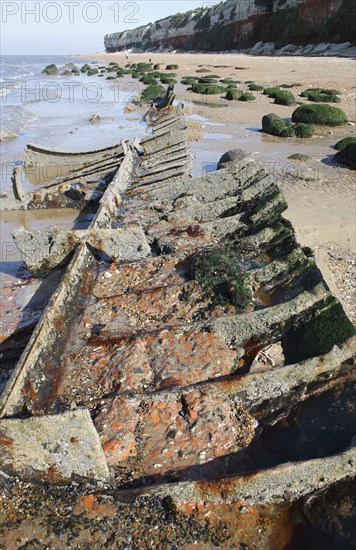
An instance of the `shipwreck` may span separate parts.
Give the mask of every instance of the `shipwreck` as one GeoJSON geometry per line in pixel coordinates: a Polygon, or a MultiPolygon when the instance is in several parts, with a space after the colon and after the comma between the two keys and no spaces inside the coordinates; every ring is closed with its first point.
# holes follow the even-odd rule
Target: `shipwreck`
{"type": "Polygon", "coordinates": [[[21,190],[19,168],[13,176],[14,193],[6,208],[35,208],[66,207],[89,208],[95,214],[87,230],[25,232],[21,229],[13,236],[29,268],[38,278],[61,268],[61,278],[0,396],[0,478],[2,515],[0,529],[6,549],[37,541],[55,548],[188,548],[194,543],[203,548],[292,548],[311,540],[351,549],[350,521],[355,513],[350,504],[355,485],[356,464],[353,443],[355,432],[352,401],[354,329],[337,298],[331,294],[316,264],[311,250],[299,246],[290,222],[282,216],[288,205],[275,182],[262,166],[241,150],[226,152],[216,170],[199,177],[191,177],[191,155],[185,133],[184,105],[173,106],[173,95],[170,91],[163,106],[153,114],[152,133],[140,141],[73,156],[33,146],[27,148],[24,164],[40,167],[55,156],[58,162],[72,167],[31,194],[21,190]]]}

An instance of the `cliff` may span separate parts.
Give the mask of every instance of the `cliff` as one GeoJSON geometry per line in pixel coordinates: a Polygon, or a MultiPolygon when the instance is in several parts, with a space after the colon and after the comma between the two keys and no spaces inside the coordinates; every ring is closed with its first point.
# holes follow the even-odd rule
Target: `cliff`
{"type": "Polygon", "coordinates": [[[104,40],[107,53],[133,48],[153,50],[162,47],[170,47],[183,50],[200,50],[211,51],[249,48],[258,42],[274,42],[278,48],[291,43],[298,45],[316,44],[325,41],[337,43],[353,40],[356,33],[356,26],[353,0],[228,0],[209,8],[198,8],[189,12],[174,15],[135,29],[106,35],[104,40]]]}

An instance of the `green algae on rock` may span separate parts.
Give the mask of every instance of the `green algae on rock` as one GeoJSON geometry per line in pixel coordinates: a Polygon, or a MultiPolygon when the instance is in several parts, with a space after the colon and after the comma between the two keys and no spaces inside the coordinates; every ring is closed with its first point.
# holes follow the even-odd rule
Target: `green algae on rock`
{"type": "Polygon", "coordinates": [[[317,316],[312,320],[289,334],[283,341],[283,348],[288,362],[297,362],[318,355],[323,355],[327,353],[332,349],[334,345],[344,341],[354,335],[355,329],[350,321],[345,314],[341,304],[334,298],[330,298],[328,306],[317,316]]]}
{"type": "Polygon", "coordinates": [[[262,130],[267,133],[273,135],[280,137],[291,137],[295,136],[295,132],[293,128],[292,124],[285,121],[280,117],[273,113],[267,114],[269,115],[264,115],[262,119],[262,130]]]}
{"type": "Polygon", "coordinates": [[[311,105],[303,104],[294,111],[292,115],[292,121],[294,122],[321,125],[337,126],[345,124],[347,120],[346,114],[340,109],[331,105],[319,104],[311,105]]]}
{"type": "Polygon", "coordinates": [[[310,124],[302,123],[298,123],[293,125],[293,128],[297,138],[308,138],[313,136],[314,134],[315,129],[314,125],[310,124]]]}
{"type": "Polygon", "coordinates": [[[289,156],[288,155],[288,160],[295,160],[301,162],[307,162],[313,159],[309,156],[304,154],[298,153],[296,153],[289,156]]]}
{"type": "Polygon", "coordinates": [[[222,249],[205,253],[197,256],[194,260],[194,265],[193,269],[195,278],[206,292],[215,294],[218,301],[228,301],[240,309],[246,309],[252,300],[252,294],[248,274],[240,268],[239,262],[235,251],[228,247],[222,249]]]}
{"type": "Polygon", "coordinates": [[[338,150],[339,151],[344,149],[349,145],[353,143],[356,143],[356,137],[352,136],[348,136],[348,137],[343,138],[336,143],[334,147],[334,149],[338,150]]]}
{"type": "Polygon", "coordinates": [[[56,65],[55,64],[51,64],[47,66],[46,66],[44,70],[42,71],[44,74],[51,75],[57,75],[58,73],[58,69],[56,65]]]}
{"type": "Polygon", "coordinates": [[[150,84],[148,87],[143,90],[140,97],[143,102],[146,103],[150,101],[151,100],[155,100],[164,96],[165,90],[162,85],[156,84],[150,84]]]}
{"type": "Polygon", "coordinates": [[[337,152],[334,157],[337,161],[347,165],[352,168],[356,170],[356,142],[352,142],[348,144],[348,145],[337,152]]]}

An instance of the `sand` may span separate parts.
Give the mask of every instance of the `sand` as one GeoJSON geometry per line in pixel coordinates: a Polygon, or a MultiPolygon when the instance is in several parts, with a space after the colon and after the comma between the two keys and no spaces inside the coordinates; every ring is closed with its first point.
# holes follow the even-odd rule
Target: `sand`
{"type": "MultiPolygon", "coordinates": [[[[178,99],[183,100],[187,114],[189,139],[195,156],[194,174],[203,173],[207,166],[216,163],[222,153],[229,149],[239,147],[247,150],[266,166],[276,178],[287,199],[289,206],[285,216],[293,222],[300,243],[313,249],[319,266],[329,286],[340,298],[350,315],[355,319],[354,308],[355,289],[354,275],[356,239],[355,224],[355,172],[333,163],[333,145],[344,136],[355,135],[355,108],[356,88],[354,60],[341,58],[259,57],[237,54],[146,53],[142,54],[129,54],[129,62],[151,61],[160,64],[163,71],[168,63],[178,64],[177,78],[186,75],[197,75],[196,71],[205,68],[213,74],[242,81],[241,88],[247,89],[245,81],[251,80],[263,85],[297,84],[291,90],[296,96],[308,87],[336,88],[341,93],[342,101],[338,106],[347,114],[349,124],[341,127],[317,127],[315,136],[310,139],[280,139],[260,133],[262,115],[273,112],[283,117],[290,117],[295,107],[276,106],[271,99],[257,92],[255,101],[249,103],[229,102],[218,96],[208,96],[202,97],[187,91],[185,86],[177,84],[175,90],[178,99]],[[298,163],[288,160],[289,155],[298,152],[311,156],[309,163],[298,163]]],[[[105,54],[101,53],[88,56],[91,60],[116,61],[123,66],[128,62],[124,53],[105,54]]]]}

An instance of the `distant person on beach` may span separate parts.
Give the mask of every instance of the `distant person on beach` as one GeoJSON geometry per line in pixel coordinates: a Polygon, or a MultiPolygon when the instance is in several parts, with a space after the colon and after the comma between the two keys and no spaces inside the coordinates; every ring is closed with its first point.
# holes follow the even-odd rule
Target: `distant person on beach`
{"type": "Polygon", "coordinates": [[[126,54],[126,60],[128,60],[128,54],[126,52],[125,56],[126,54]]]}

